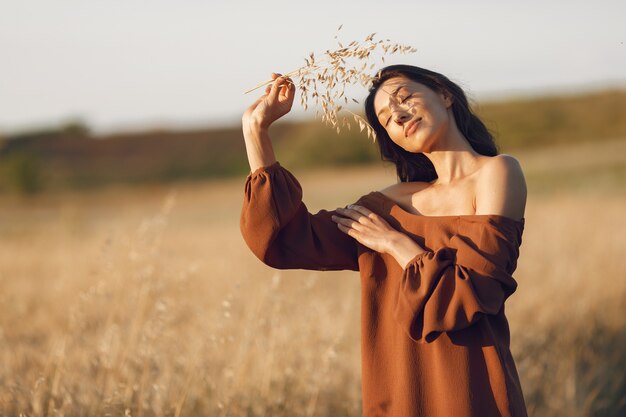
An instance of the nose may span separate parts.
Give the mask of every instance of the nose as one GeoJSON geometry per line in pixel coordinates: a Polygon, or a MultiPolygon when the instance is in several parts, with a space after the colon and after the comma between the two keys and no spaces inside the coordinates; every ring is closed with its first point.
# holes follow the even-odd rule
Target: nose
{"type": "Polygon", "coordinates": [[[398,109],[394,111],[392,116],[394,121],[398,124],[402,124],[407,121],[410,117],[410,115],[406,112],[400,109],[398,109]]]}

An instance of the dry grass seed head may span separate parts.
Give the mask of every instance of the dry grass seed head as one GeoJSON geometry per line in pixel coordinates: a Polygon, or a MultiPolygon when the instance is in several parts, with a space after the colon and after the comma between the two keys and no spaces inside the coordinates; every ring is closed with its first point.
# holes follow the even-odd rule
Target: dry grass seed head
{"type": "MultiPolygon", "coordinates": [[[[373,76],[366,72],[374,68],[377,64],[369,62],[374,52],[380,52],[383,64],[385,54],[406,53],[413,53],[417,51],[414,47],[397,44],[392,44],[389,39],[385,40],[374,41],[375,32],[367,36],[363,43],[352,41],[345,46],[335,34],[339,48],[334,51],[326,50],[323,60],[316,60],[313,51],[305,60],[305,65],[285,75],[298,79],[295,83],[300,91],[301,97],[300,102],[302,107],[307,110],[309,106],[309,95],[315,99],[315,118],[320,114],[319,109],[321,105],[322,116],[321,120],[339,133],[344,126],[350,129],[350,123],[347,118],[342,119],[341,127],[338,122],[337,113],[343,110],[351,113],[353,121],[358,124],[361,132],[366,129],[367,136],[375,140],[375,131],[364,118],[350,111],[339,104],[343,100],[344,104],[348,104],[349,100],[345,93],[346,86],[360,84],[367,89],[371,87],[373,80],[379,76],[379,72],[373,76]]],[[[355,98],[350,99],[355,103],[359,103],[355,98]]],[[[336,31],[342,30],[342,24],[336,31]]]]}

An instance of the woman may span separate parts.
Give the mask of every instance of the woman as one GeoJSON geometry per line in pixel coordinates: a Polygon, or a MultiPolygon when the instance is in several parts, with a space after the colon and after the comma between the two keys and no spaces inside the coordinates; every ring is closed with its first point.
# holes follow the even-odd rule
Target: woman
{"type": "Polygon", "coordinates": [[[442,75],[419,67],[396,65],[381,70],[366,99],[366,115],[371,126],[375,129],[382,157],[395,163],[400,182],[382,190],[369,193],[348,207],[311,214],[303,203],[300,185],[275,159],[267,128],[290,110],[296,90],[290,80],[273,73],[274,82],[258,100],[249,107],[242,118],[244,135],[251,172],[247,178],[240,230],[252,251],[265,263],[276,268],[298,268],[324,270],[359,269],[361,276],[361,339],[363,416],[368,417],[433,416],[527,416],[516,366],[509,349],[509,330],[503,303],[518,287],[511,274],[515,271],[525,218],[526,184],[518,161],[509,155],[498,155],[493,139],[481,121],[471,111],[462,89],[442,75]]]}

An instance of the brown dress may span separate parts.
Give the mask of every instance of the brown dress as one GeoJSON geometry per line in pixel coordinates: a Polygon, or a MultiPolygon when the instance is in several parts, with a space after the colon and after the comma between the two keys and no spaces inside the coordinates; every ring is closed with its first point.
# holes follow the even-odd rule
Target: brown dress
{"type": "Polygon", "coordinates": [[[247,177],[240,227],[245,240],[255,255],[266,264],[278,269],[359,270],[361,278],[361,337],[363,417],[455,417],[528,416],[516,367],[509,348],[510,335],[503,302],[516,290],[517,284],[511,275],[516,267],[524,222],[498,215],[421,216],[407,212],[382,193],[373,191],[355,202],[382,216],[391,226],[415,239],[427,251],[416,256],[404,270],[390,255],[374,252],[339,230],[330,217],[336,212],[323,210],[311,215],[302,201],[302,190],[295,177],[277,162],[254,172],[247,177]]]}

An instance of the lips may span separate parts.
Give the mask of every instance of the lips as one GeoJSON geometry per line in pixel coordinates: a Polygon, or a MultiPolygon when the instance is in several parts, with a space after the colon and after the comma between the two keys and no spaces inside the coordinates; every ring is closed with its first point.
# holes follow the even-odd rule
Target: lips
{"type": "Polygon", "coordinates": [[[405,130],[405,137],[407,137],[413,133],[414,133],[417,128],[417,127],[422,119],[423,118],[419,118],[415,120],[410,122],[406,127],[405,130]]]}

